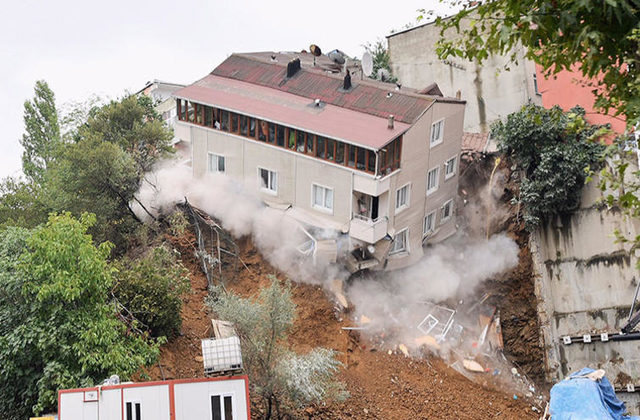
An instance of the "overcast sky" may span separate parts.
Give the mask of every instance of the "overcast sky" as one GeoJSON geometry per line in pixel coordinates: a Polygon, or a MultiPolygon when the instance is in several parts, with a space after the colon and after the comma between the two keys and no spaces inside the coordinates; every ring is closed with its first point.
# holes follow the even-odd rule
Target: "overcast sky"
{"type": "Polygon", "coordinates": [[[2,2],[3,21],[0,30],[0,122],[3,150],[0,154],[0,177],[19,174],[20,168],[23,102],[32,97],[35,80],[46,79],[55,94],[58,108],[70,101],[84,101],[93,94],[115,99],[126,91],[138,91],[147,81],[156,79],[187,84],[203,77],[232,52],[302,50],[314,42],[325,52],[338,48],[351,56],[362,56],[362,44],[382,38],[393,30],[414,22],[420,8],[446,10],[437,0],[367,1],[326,0],[322,1],[266,0],[206,1],[127,0],[94,1],[88,0],[21,0],[2,2]]]}

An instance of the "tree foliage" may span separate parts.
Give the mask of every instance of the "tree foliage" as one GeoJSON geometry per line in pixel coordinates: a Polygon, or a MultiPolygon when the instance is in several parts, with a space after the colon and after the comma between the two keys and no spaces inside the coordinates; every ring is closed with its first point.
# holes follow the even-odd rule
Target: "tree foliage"
{"type": "Polygon", "coordinates": [[[625,115],[630,123],[634,124],[640,116],[640,56],[639,52],[640,28],[639,2],[632,0],[609,1],[585,0],[489,0],[481,2],[466,0],[462,2],[444,1],[456,6],[461,6],[463,10],[448,19],[437,18],[436,22],[441,28],[441,37],[437,49],[440,58],[454,56],[481,62],[493,54],[509,54],[512,60],[516,61],[516,52],[521,44],[525,49],[525,57],[543,66],[548,75],[564,70],[577,70],[586,78],[600,82],[601,86],[593,89],[598,96],[597,105],[605,109],[612,108],[616,113],[625,115]]]}
{"type": "Polygon", "coordinates": [[[24,119],[25,131],[20,142],[24,150],[22,157],[22,165],[25,176],[32,182],[41,183],[47,168],[53,160],[60,143],[60,132],[54,94],[44,80],[36,81],[35,90],[35,95],[33,99],[24,103],[24,119]]]}
{"type": "Polygon", "coordinates": [[[597,166],[602,159],[605,146],[598,142],[599,137],[608,131],[604,127],[589,125],[584,119],[584,109],[577,107],[565,114],[558,106],[548,110],[535,105],[526,105],[518,112],[509,115],[505,123],[497,121],[492,127],[492,136],[497,139],[500,151],[511,158],[525,175],[520,188],[520,200],[525,209],[524,219],[529,230],[533,230],[545,219],[554,215],[568,214],[579,206],[581,192],[587,177],[587,168],[597,166]]]}
{"type": "Polygon", "coordinates": [[[283,285],[272,275],[270,286],[261,290],[258,296],[251,298],[244,298],[215,288],[208,303],[219,318],[233,323],[241,341],[244,365],[248,372],[253,392],[264,401],[266,407],[265,418],[281,418],[290,408],[325,400],[346,398],[347,394],[342,384],[334,381],[333,377],[341,365],[335,358],[335,351],[318,348],[304,355],[298,355],[292,352],[286,342],[295,318],[295,305],[292,300],[289,282],[283,285]]]}
{"type": "Polygon", "coordinates": [[[371,54],[373,63],[373,69],[372,73],[369,77],[373,79],[380,80],[393,83],[397,82],[397,78],[393,76],[390,64],[390,57],[387,46],[385,41],[379,39],[373,43],[368,43],[364,45],[365,50],[371,54]],[[382,72],[385,76],[381,77],[382,72]]]}
{"type": "Polygon", "coordinates": [[[189,290],[189,281],[186,270],[165,245],[160,245],[148,250],[146,254],[136,259],[125,257],[116,264],[114,295],[133,317],[142,324],[145,330],[155,337],[163,336],[173,337],[180,332],[181,320],[182,294],[189,290]]]}
{"type": "Polygon", "coordinates": [[[114,101],[88,112],[89,118],[84,124],[76,124],[77,128],[67,135],[75,141],[63,145],[59,158],[47,173],[45,199],[47,207],[54,211],[69,211],[76,215],[86,212],[94,213],[98,220],[91,233],[100,241],[109,240],[122,250],[126,236],[132,233],[139,221],[131,205],[147,171],[159,160],[171,155],[171,130],[164,126],[149,97],[128,96],[119,101],[114,101]]]}
{"type": "Polygon", "coordinates": [[[151,364],[158,357],[158,344],[131,333],[125,324],[119,320],[108,295],[113,283],[112,270],[106,260],[112,245],[106,242],[94,247],[91,237],[86,232],[95,221],[93,216],[83,214],[79,220],[67,213],[59,215],[51,215],[47,224],[31,230],[19,228],[8,228],[0,241],[0,357],[0,414],[7,419],[23,419],[32,414],[55,409],[58,389],[94,385],[110,375],[117,374],[126,380],[142,366],[151,364]]]}

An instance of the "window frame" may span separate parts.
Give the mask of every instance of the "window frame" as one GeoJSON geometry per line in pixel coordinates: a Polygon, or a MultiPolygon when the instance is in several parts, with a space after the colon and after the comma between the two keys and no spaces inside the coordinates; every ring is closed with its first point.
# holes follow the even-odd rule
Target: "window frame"
{"type": "Polygon", "coordinates": [[[430,136],[429,145],[430,143],[430,148],[438,145],[442,143],[444,138],[444,134],[445,118],[441,118],[431,124],[430,136]],[[440,125],[440,127],[438,133],[438,138],[434,139],[434,128],[436,125],[440,125]]]}
{"type": "Polygon", "coordinates": [[[215,173],[219,173],[223,174],[226,173],[226,157],[227,156],[212,152],[207,152],[208,159],[207,162],[207,173],[211,174],[215,173]],[[211,165],[211,158],[215,156],[216,158],[216,170],[212,170],[211,165]],[[222,158],[224,168],[220,171],[219,166],[220,158],[222,158]]]}
{"type": "Polygon", "coordinates": [[[409,254],[409,228],[407,227],[402,229],[395,233],[391,247],[389,250],[389,254],[390,256],[394,255],[409,254]],[[404,234],[404,247],[400,249],[394,249],[396,243],[396,239],[400,234],[404,234]]]}
{"type": "Polygon", "coordinates": [[[410,206],[411,192],[411,182],[405,184],[401,187],[396,189],[394,208],[395,210],[395,214],[398,214],[410,206]],[[405,189],[406,188],[407,190],[406,195],[405,202],[399,206],[398,205],[398,200],[399,194],[401,190],[405,189]]]}
{"type": "Polygon", "coordinates": [[[445,161],[444,166],[444,179],[445,181],[455,176],[457,172],[457,155],[455,155],[445,161]],[[451,173],[447,173],[448,165],[449,161],[450,162],[453,161],[453,169],[451,173]]]}
{"type": "Polygon", "coordinates": [[[426,195],[428,196],[436,192],[439,188],[439,181],[440,175],[439,170],[440,168],[441,167],[437,166],[428,171],[427,175],[426,186],[426,195]],[[435,181],[435,185],[431,188],[429,188],[429,178],[430,174],[434,171],[436,171],[435,181]]]}
{"type": "Polygon", "coordinates": [[[316,183],[312,183],[311,190],[311,207],[316,210],[329,214],[333,214],[335,201],[335,189],[321,184],[316,183]],[[315,202],[315,187],[323,189],[322,200],[323,205],[317,205],[315,202]],[[332,197],[331,204],[332,204],[330,209],[323,204],[326,203],[327,191],[331,191],[332,197]]]}
{"type": "Polygon", "coordinates": [[[441,206],[440,211],[440,224],[443,224],[447,222],[452,218],[453,212],[453,199],[449,199],[441,206]],[[450,206],[449,210],[449,214],[446,218],[444,215],[444,210],[446,206],[450,206]]]}
{"type": "Polygon", "coordinates": [[[423,238],[429,236],[434,233],[435,229],[436,221],[436,210],[432,210],[432,211],[426,214],[423,219],[423,238]],[[426,225],[427,217],[428,219],[430,215],[432,217],[431,221],[431,225],[430,229],[427,229],[427,223],[426,225]]]}
{"type": "Polygon", "coordinates": [[[273,195],[278,195],[278,180],[277,171],[275,171],[265,167],[258,166],[257,168],[258,184],[260,191],[273,195]],[[269,173],[268,178],[268,183],[266,187],[262,185],[262,180],[261,171],[264,170],[269,173]],[[269,188],[269,184],[272,184],[275,183],[275,189],[269,188]],[[270,174],[274,175],[273,179],[270,174]],[[275,182],[273,181],[275,178],[275,182]]]}
{"type": "Polygon", "coordinates": [[[233,418],[237,417],[236,402],[235,393],[225,392],[227,393],[209,393],[209,413],[210,415],[209,420],[213,420],[213,407],[211,406],[212,398],[216,396],[220,397],[221,405],[221,419],[226,420],[225,405],[224,401],[225,397],[231,397],[231,413],[233,418]]]}
{"type": "Polygon", "coordinates": [[[142,420],[142,414],[141,416],[142,408],[141,400],[128,400],[126,401],[125,402],[125,416],[126,420],[137,420],[142,420]],[[132,415],[130,419],[129,418],[127,410],[127,404],[131,404],[132,411],[132,415]],[[137,415],[135,409],[137,404],[140,408],[140,417],[139,419],[137,415]]]}

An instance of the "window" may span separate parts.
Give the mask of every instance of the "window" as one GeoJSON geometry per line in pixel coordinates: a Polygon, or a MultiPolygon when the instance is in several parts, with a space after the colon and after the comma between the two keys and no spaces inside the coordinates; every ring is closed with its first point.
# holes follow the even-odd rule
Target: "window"
{"type": "Polygon", "coordinates": [[[268,134],[268,122],[264,121],[261,120],[259,124],[259,129],[258,140],[262,141],[266,141],[268,134]]]}
{"type": "Polygon", "coordinates": [[[425,216],[423,224],[423,235],[427,236],[428,235],[432,233],[433,233],[435,224],[435,211],[433,211],[425,216]]]}
{"type": "Polygon", "coordinates": [[[244,116],[245,115],[240,115],[240,134],[244,136],[247,136],[248,132],[248,117],[244,116]]]}
{"type": "Polygon", "coordinates": [[[211,404],[212,420],[233,420],[233,399],[231,395],[211,395],[211,404]]]}
{"type": "Polygon", "coordinates": [[[443,140],[443,136],[444,120],[440,120],[432,124],[431,130],[430,145],[430,146],[434,146],[441,143],[443,140]]]}
{"type": "Polygon", "coordinates": [[[333,210],[333,189],[314,184],[313,183],[312,190],[312,206],[317,209],[332,212],[333,210]]]}
{"type": "Polygon", "coordinates": [[[320,136],[317,136],[316,157],[318,157],[324,159],[326,155],[325,154],[325,138],[320,136]]]}
{"type": "Polygon", "coordinates": [[[445,223],[446,222],[451,218],[452,214],[453,200],[449,200],[442,206],[441,211],[441,223],[445,223]]]}
{"type": "Polygon", "coordinates": [[[356,152],[357,157],[356,168],[360,170],[365,170],[366,166],[365,167],[366,161],[365,163],[366,150],[362,148],[358,147],[357,150],[357,154],[356,152]]]}
{"type": "Polygon", "coordinates": [[[262,189],[274,194],[277,193],[277,173],[263,168],[258,168],[260,181],[260,185],[262,189]]]}
{"type": "Polygon", "coordinates": [[[340,164],[344,164],[345,162],[345,144],[341,142],[337,142],[336,151],[336,157],[335,159],[336,163],[340,164]]]}
{"type": "Polygon", "coordinates": [[[281,147],[285,147],[285,127],[281,126],[282,125],[277,125],[277,129],[276,144],[281,147]]]}
{"type": "Polygon", "coordinates": [[[456,174],[456,166],[457,158],[454,156],[445,162],[445,180],[446,180],[452,177],[456,174]]]}
{"type": "Polygon", "coordinates": [[[224,131],[228,131],[229,129],[229,112],[227,111],[221,111],[221,129],[224,131]]]}
{"type": "Polygon", "coordinates": [[[429,195],[434,192],[438,189],[439,173],[439,167],[436,167],[428,172],[427,181],[427,195],[429,195]]]}
{"type": "Polygon", "coordinates": [[[314,154],[314,145],[315,137],[313,134],[307,133],[306,138],[306,153],[309,154],[314,154]]]}
{"type": "Polygon", "coordinates": [[[211,173],[219,172],[220,174],[225,172],[225,156],[209,153],[209,158],[208,171],[211,173]]]}
{"type": "Polygon", "coordinates": [[[390,255],[396,254],[409,251],[407,247],[408,242],[408,229],[405,229],[395,234],[391,248],[389,252],[390,255]]]}
{"type": "Polygon", "coordinates": [[[213,110],[211,107],[205,106],[205,125],[209,127],[212,127],[213,125],[213,110]]]}
{"type": "Polygon", "coordinates": [[[304,153],[305,151],[305,133],[302,131],[298,130],[297,132],[296,130],[296,147],[298,152],[304,153]]]}
{"type": "Polygon", "coordinates": [[[534,72],[533,77],[534,91],[536,95],[541,95],[540,91],[539,90],[537,78],[537,74],[535,73],[534,72]]]}
{"type": "Polygon", "coordinates": [[[256,120],[253,118],[249,118],[249,137],[254,138],[255,138],[256,134],[256,120]]]}
{"type": "Polygon", "coordinates": [[[396,203],[395,207],[396,211],[401,210],[409,206],[409,201],[410,183],[396,190],[396,203]]]}
{"type": "Polygon", "coordinates": [[[126,420],[140,420],[142,419],[141,414],[141,403],[139,402],[127,402],[126,405],[126,420]]]}

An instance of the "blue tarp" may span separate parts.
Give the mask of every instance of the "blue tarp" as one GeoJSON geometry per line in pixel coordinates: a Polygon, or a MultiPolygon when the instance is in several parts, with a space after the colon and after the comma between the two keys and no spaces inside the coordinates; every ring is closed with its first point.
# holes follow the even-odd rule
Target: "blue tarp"
{"type": "Polygon", "coordinates": [[[581,377],[595,371],[589,368],[583,368],[582,370],[572,373],[569,377],[553,386],[550,395],[550,412],[553,420],[640,420],[640,417],[625,416],[626,410],[624,403],[617,398],[610,382],[604,377],[597,381],[581,377]]]}

